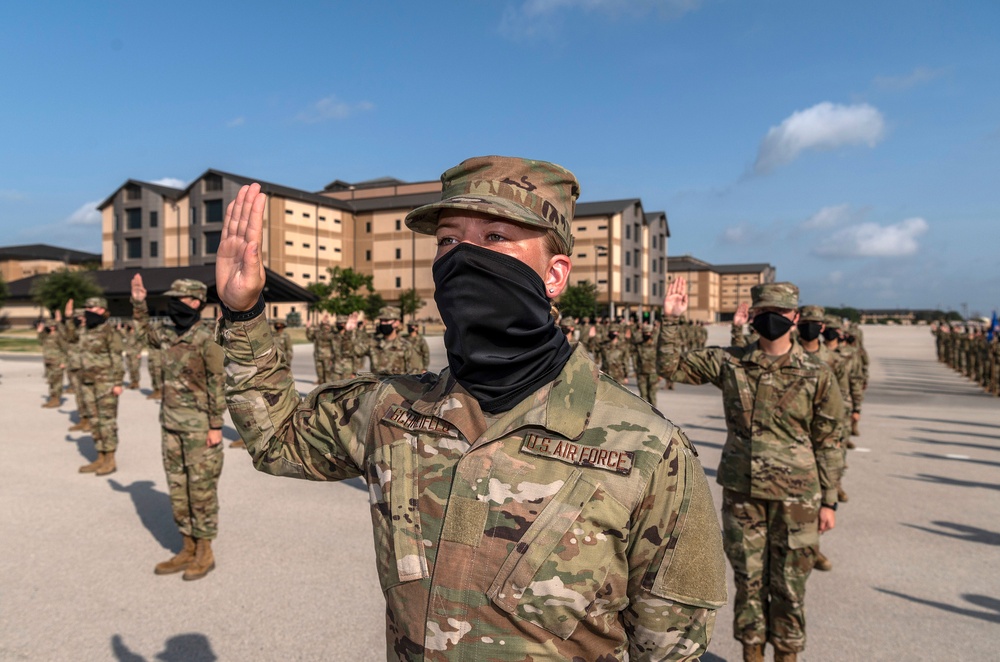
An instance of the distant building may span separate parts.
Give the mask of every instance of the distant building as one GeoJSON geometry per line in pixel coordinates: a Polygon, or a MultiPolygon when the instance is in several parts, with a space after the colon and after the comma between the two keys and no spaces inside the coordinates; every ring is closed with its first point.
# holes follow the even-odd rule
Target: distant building
{"type": "Polygon", "coordinates": [[[0,247],[0,275],[7,283],[31,276],[44,274],[63,269],[76,270],[92,266],[98,266],[101,262],[101,255],[43,244],[19,245],[18,246],[0,247]]]}
{"type": "Polygon", "coordinates": [[[731,321],[739,303],[751,301],[750,291],[753,286],[762,283],[775,282],[776,270],[774,266],[764,263],[714,265],[687,255],[667,258],[667,283],[682,275],[688,282],[689,307],[687,315],[692,320],[707,322],[731,321]]]}

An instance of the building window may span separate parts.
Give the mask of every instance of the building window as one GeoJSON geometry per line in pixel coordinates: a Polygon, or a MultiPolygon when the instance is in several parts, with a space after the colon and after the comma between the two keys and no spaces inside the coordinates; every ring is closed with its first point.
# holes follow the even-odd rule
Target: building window
{"type": "Polygon", "coordinates": [[[302,278],[307,280],[311,279],[311,275],[306,273],[304,273],[303,275],[302,273],[302,278]]]}
{"type": "Polygon", "coordinates": [[[340,253],[341,252],[341,248],[335,247],[334,250],[334,252],[340,253]]]}
{"type": "Polygon", "coordinates": [[[293,211],[289,209],[286,209],[285,212],[286,215],[292,215],[293,213],[293,211]]]}
{"type": "Polygon", "coordinates": [[[294,277],[294,276],[293,272],[290,272],[286,271],[285,274],[286,277],[294,277]]]}
{"type": "Polygon", "coordinates": [[[367,261],[371,261],[371,250],[366,250],[365,253],[365,260],[367,261]]]}
{"type": "Polygon", "coordinates": [[[627,293],[631,293],[631,280],[626,278],[625,281],[625,288],[627,293]]]}
{"type": "Polygon", "coordinates": [[[588,254],[584,253],[578,253],[577,256],[577,258],[586,258],[588,254]]]}
{"type": "Polygon", "coordinates": [[[634,263],[636,267],[641,267],[640,252],[638,249],[634,249],[634,263]]]}
{"type": "Polygon", "coordinates": [[[142,208],[130,208],[125,210],[126,214],[126,230],[136,230],[142,228],[141,220],[142,212],[142,208]]]}
{"type": "Polygon", "coordinates": [[[320,245],[319,248],[320,251],[326,251],[327,249],[328,248],[324,245],[320,245]]]}
{"type": "Polygon", "coordinates": [[[401,220],[396,218],[395,223],[395,230],[400,232],[401,228],[401,220]]]}
{"type": "Polygon", "coordinates": [[[401,259],[401,250],[400,248],[396,248],[395,251],[395,259],[401,259]]]}
{"type": "Polygon", "coordinates": [[[631,266],[631,253],[629,252],[625,252],[625,265],[627,266],[631,266]]]}
{"type": "Polygon", "coordinates": [[[151,241],[149,247],[149,257],[154,258],[158,257],[158,241],[151,241]]]}
{"type": "Polygon", "coordinates": [[[341,222],[342,221],[338,218],[335,218],[334,221],[335,224],[340,224],[341,222]]]}
{"type": "Polygon", "coordinates": [[[640,289],[639,278],[638,276],[634,276],[634,290],[636,294],[640,293],[640,289]]]}
{"type": "Polygon", "coordinates": [[[141,200],[141,188],[137,185],[132,184],[127,186],[126,187],[126,200],[141,200]]]}
{"type": "Polygon", "coordinates": [[[641,234],[640,227],[638,223],[634,223],[634,230],[635,240],[638,241],[641,239],[641,234]]]}
{"type": "Polygon", "coordinates": [[[222,176],[215,174],[207,174],[204,179],[204,190],[207,192],[222,191],[223,187],[222,176]]]}
{"type": "Polygon", "coordinates": [[[310,213],[304,212],[303,213],[303,217],[305,218],[309,218],[311,217],[310,213]]]}
{"type": "Polygon", "coordinates": [[[149,227],[154,228],[158,228],[158,211],[150,211],[149,227]]]}
{"type": "Polygon", "coordinates": [[[189,211],[190,215],[190,224],[194,226],[197,222],[197,211],[195,207],[191,207],[189,211]]]}
{"type": "Polygon", "coordinates": [[[120,231],[121,229],[120,216],[117,212],[114,215],[114,230],[116,231],[120,231]]]}
{"type": "Polygon", "coordinates": [[[198,246],[196,237],[191,237],[190,242],[190,253],[193,257],[198,255],[198,246]]]}
{"type": "Polygon", "coordinates": [[[653,283],[651,287],[651,295],[654,297],[658,296],[657,295],[657,284],[653,283]]]}
{"type": "Polygon", "coordinates": [[[305,248],[307,249],[311,247],[311,244],[307,243],[303,243],[303,248],[305,248]]]}
{"type": "Polygon", "coordinates": [[[597,228],[598,231],[605,231],[607,230],[607,226],[605,225],[599,225],[597,228]]]}
{"type": "Polygon", "coordinates": [[[125,240],[126,250],[126,259],[142,259],[142,239],[137,237],[138,238],[128,238],[125,240]]]}
{"type": "Polygon", "coordinates": [[[371,222],[366,222],[365,225],[365,232],[367,233],[371,233],[371,222]]]}
{"type": "Polygon", "coordinates": [[[631,226],[627,225],[625,226],[626,232],[626,239],[630,240],[631,238],[631,226]]]}
{"type": "Polygon", "coordinates": [[[294,245],[292,241],[288,240],[286,240],[285,243],[286,246],[292,246],[294,245]]]}
{"type": "Polygon", "coordinates": [[[205,232],[205,249],[207,255],[213,255],[217,253],[221,238],[221,232],[205,232]]]}
{"type": "Polygon", "coordinates": [[[272,306],[272,317],[275,317],[275,319],[278,315],[278,307],[276,306],[272,306]]]}
{"type": "Polygon", "coordinates": [[[204,202],[205,208],[205,223],[222,223],[224,214],[223,209],[223,202],[220,198],[215,200],[207,200],[204,202]]]}
{"type": "Polygon", "coordinates": [[[113,247],[113,260],[117,262],[120,258],[120,251],[119,244],[114,242],[113,247]]]}
{"type": "Polygon", "coordinates": [[[321,221],[325,221],[327,220],[325,216],[319,216],[319,220],[321,221]]]}
{"type": "Polygon", "coordinates": [[[396,277],[395,280],[395,286],[396,288],[400,288],[401,286],[401,279],[400,277],[396,277]]]}
{"type": "Polygon", "coordinates": [[[327,277],[326,275],[320,275],[319,278],[319,280],[324,281],[328,278],[327,277]]]}
{"type": "Polygon", "coordinates": [[[658,236],[654,235],[652,237],[652,248],[655,249],[657,248],[657,237],[658,236]]]}

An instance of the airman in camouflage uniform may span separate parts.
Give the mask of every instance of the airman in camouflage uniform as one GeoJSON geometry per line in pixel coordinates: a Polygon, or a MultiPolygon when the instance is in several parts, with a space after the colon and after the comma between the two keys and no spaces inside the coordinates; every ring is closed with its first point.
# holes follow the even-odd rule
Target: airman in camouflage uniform
{"type": "MultiPolygon", "coordinates": [[[[849,389],[848,397],[844,401],[845,414],[844,427],[844,450],[852,449],[856,446],[850,438],[851,428],[860,420],[860,416],[864,392],[864,375],[860,357],[855,347],[846,344],[843,340],[843,334],[842,323],[838,317],[827,315],[825,319],[824,339],[826,347],[831,351],[840,356],[844,363],[849,389]]],[[[841,492],[841,501],[846,501],[841,492]]]]}
{"type": "Polygon", "coordinates": [[[429,346],[425,338],[419,331],[418,325],[409,323],[407,339],[411,345],[411,351],[409,365],[412,371],[425,371],[429,368],[430,360],[430,351],[429,346]]]}
{"type": "MultiPolygon", "coordinates": [[[[199,580],[216,566],[211,544],[218,534],[218,482],[223,466],[222,428],[225,409],[223,359],[222,351],[214,338],[214,322],[200,320],[200,311],[208,298],[205,283],[190,279],[175,280],[165,295],[171,297],[170,314],[173,325],[154,326],[150,324],[145,291],[141,275],[136,274],[132,281],[133,314],[140,337],[164,353],[163,396],[160,415],[163,460],[175,522],[183,537],[183,547],[177,555],[155,566],[155,574],[171,574],[182,571],[184,580],[199,580]]],[[[282,366],[289,364],[282,355],[282,366]]]]}
{"type": "MultiPolygon", "coordinates": [[[[372,338],[361,334],[355,344],[355,357],[360,359],[366,356],[370,359],[370,371],[377,374],[407,374],[413,370],[410,363],[412,348],[409,340],[399,335],[400,324],[400,308],[386,305],[380,312],[376,338],[372,338]]],[[[349,321],[347,330],[352,330],[349,321]]]]}
{"type": "Polygon", "coordinates": [[[318,325],[312,326],[311,322],[306,323],[306,339],[313,343],[313,354],[315,369],[317,377],[317,384],[325,383],[331,380],[332,376],[331,370],[333,361],[333,348],[331,343],[333,339],[333,333],[328,314],[324,314],[322,320],[318,325]]]}
{"type": "Polygon", "coordinates": [[[146,347],[147,357],[147,368],[150,375],[152,392],[147,397],[147,399],[154,400],[160,400],[162,397],[163,373],[163,363],[161,350],[147,343],[146,347]]]}
{"type": "Polygon", "coordinates": [[[124,372],[122,362],[123,348],[120,335],[108,321],[107,302],[103,297],[91,297],[85,301],[85,322],[82,328],[71,325],[66,327],[70,342],[79,338],[81,366],[78,398],[83,404],[81,411],[94,412],[90,430],[99,457],[94,461],[79,468],[80,473],[94,473],[101,476],[116,472],[115,454],[118,444],[117,418],[119,399],[123,389],[124,372]]]}
{"type": "Polygon", "coordinates": [[[45,378],[48,388],[48,400],[41,406],[45,408],[58,408],[62,401],[63,373],[66,364],[66,354],[65,347],[59,332],[57,324],[53,323],[47,324],[40,322],[37,326],[37,336],[42,348],[43,359],[45,372],[45,378]]]}
{"type": "Polygon", "coordinates": [[[697,384],[712,383],[722,390],[728,434],[716,478],[724,488],[722,512],[725,548],[735,575],[734,637],[743,643],[745,660],[762,662],[765,642],[773,643],[776,661],[793,661],[805,646],[804,599],[806,582],[813,567],[820,532],[834,528],[837,500],[836,489],[843,464],[840,441],[843,407],[840,391],[829,368],[807,357],[789,335],[797,319],[798,288],[790,283],[768,283],[752,288],[754,327],[763,338],[745,347],[710,348],[684,354],[679,349],[677,317],[687,309],[686,278],[672,280],[664,301],[665,319],[659,337],[659,371],[675,381],[697,384]]]}
{"type": "Polygon", "coordinates": [[[549,301],[568,284],[572,236],[568,232],[578,188],[570,172],[543,162],[491,157],[471,160],[444,175],[443,201],[411,211],[406,223],[414,231],[437,234],[440,249],[434,268],[438,307],[445,319],[450,368],[438,375],[400,376],[365,375],[351,381],[324,385],[301,401],[287,372],[277,360],[263,316],[263,270],[256,283],[233,280],[233,273],[254,274],[260,259],[248,248],[260,239],[265,201],[257,185],[243,188],[227,213],[216,276],[226,318],[221,333],[227,364],[227,397],[233,419],[260,471],[320,481],[364,476],[369,486],[378,574],[387,605],[387,658],[397,660],[697,660],[706,649],[717,608],[726,601],[718,525],[704,473],[686,436],[645,403],[601,374],[582,348],[572,350],[548,313],[549,301]],[[551,343],[550,350],[524,357],[519,344],[483,373],[486,383],[475,378],[483,362],[467,363],[488,332],[462,334],[484,323],[501,334],[515,318],[535,346],[551,343]],[[518,259],[479,233],[488,224],[491,232],[508,231],[525,251],[518,259]],[[551,230],[564,254],[551,254],[548,270],[538,271],[552,252],[538,228],[551,230]],[[558,359],[551,374],[520,371],[540,360],[558,359]],[[466,304],[487,304],[472,311],[466,304]]]}
{"type": "Polygon", "coordinates": [[[608,332],[608,339],[600,348],[600,366],[603,371],[619,384],[623,385],[627,384],[628,364],[628,355],[627,346],[620,340],[618,331],[612,330],[608,332]]]}
{"type": "Polygon", "coordinates": [[[641,334],[634,341],[634,354],[636,378],[640,397],[655,407],[657,406],[657,387],[659,379],[656,366],[657,354],[657,341],[652,334],[652,325],[647,323],[642,326],[641,334]]]}
{"type": "Polygon", "coordinates": [[[282,352],[289,367],[291,367],[294,353],[293,344],[290,335],[286,330],[287,324],[281,321],[275,321],[273,325],[273,331],[275,339],[275,346],[282,352]]]}
{"type": "Polygon", "coordinates": [[[131,324],[125,324],[120,328],[125,354],[125,364],[129,377],[130,382],[128,388],[134,390],[139,388],[140,383],[141,361],[142,344],[131,324]]]}
{"type": "Polygon", "coordinates": [[[80,396],[80,378],[82,367],[82,362],[80,346],[80,333],[70,333],[70,327],[77,328],[83,324],[82,315],[74,316],[70,312],[72,308],[71,304],[67,303],[67,314],[59,325],[59,333],[66,350],[67,364],[67,376],[70,386],[70,390],[74,395],[79,421],[69,427],[69,431],[78,431],[89,432],[92,428],[91,421],[97,414],[89,408],[91,403],[80,396]]]}

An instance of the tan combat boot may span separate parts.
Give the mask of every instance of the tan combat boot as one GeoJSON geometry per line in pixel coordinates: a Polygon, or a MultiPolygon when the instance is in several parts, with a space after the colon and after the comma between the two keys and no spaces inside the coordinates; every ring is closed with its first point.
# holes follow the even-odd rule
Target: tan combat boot
{"type": "Polygon", "coordinates": [[[751,644],[743,643],[743,662],[764,662],[764,644],[751,644]]]}
{"type": "Polygon", "coordinates": [[[832,571],[832,563],[823,553],[816,549],[816,557],[814,561],[814,569],[821,571],[832,571]]]}
{"type": "Polygon", "coordinates": [[[101,476],[107,475],[115,472],[117,468],[115,460],[115,451],[104,453],[104,462],[99,466],[95,472],[96,475],[101,476]]]}
{"type": "Polygon", "coordinates": [[[98,458],[94,461],[90,463],[80,467],[78,471],[81,473],[93,473],[97,471],[103,464],[105,460],[104,458],[105,454],[104,452],[98,452],[98,458]]]}
{"type": "Polygon", "coordinates": [[[203,577],[215,568],[214,557],[211,547],[211,540],[198,538],[196,542],[195,556],[193,561],[189,564],[182,577],[186,581],[196,580],[203,577]]]}
{"type": "Polygon", "coordinates": [[[162,394],[160,389],[154,389],[150,394],[146,396],[146,399],[151,400],[158,400],[162,398],[162,394]]]}
{"type": "Polygon", "coordinates": [[[855,420],[852,420],[851,429],[851,436],[860,436],[859,427],[859,422],[855,420]]]}
{"type": "Polygon", "coordinates": [[[797,662],[797,652],[787,652],[775,650],[775,662],[797,662]]]}
{"type": "Polygon", "coordinates": [[[246,448],[245,442],[241,439],[238,439],[231,442],[229,446],[231,448],[246,448]]]}
{"type": "Polygon", "coordinates": [[[42,408],[56,408],[60,406],[61,402],[61,398],[55,396],[51,396],[46,403],[42,405],[42,408]]]}
{"type": "Polygon", "coordinates": [[[157,564],[154,569],[154,573],[158,575],[172,574],[186,569],[194,561],[195,557],[196,544],[194,538],[185,534],[183,537],[183,546],[180,552],[168,560],[157,564]]]}
{"type": "Polygon", "coordinates": [[[90,417],[82,419],[81,426],[80,430],[84,432],[91,432],[93,428],[90,417]]]}
{"type": "Polygon", "coordinates": [[[81,417],[80,420],[69,428],[69,431],[81,431],[84,429],[84,425],[88,419],[81,417]]]}
{"type": "Polygon", "coordinates": [[[848,438],[845,443],[846,448],[849,449],[855,449],[856,445],[852,440],[848,438]]]}

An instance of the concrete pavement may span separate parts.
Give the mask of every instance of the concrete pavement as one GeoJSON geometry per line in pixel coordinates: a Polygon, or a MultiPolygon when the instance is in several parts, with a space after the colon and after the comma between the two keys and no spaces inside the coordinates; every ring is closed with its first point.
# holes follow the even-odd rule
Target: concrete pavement
{"type": "MultiPolygon", "coordinates": [[[[0,483],[0,660],[384,660],[384,608],[374,571],[367,496],[358,483],[320,484],[271,477],[254,472],[245,451],[227,448],[221,485],[220,537],[215,545],[218,568],[202,581],[154,576],[151,568],[179,548],[160,459],[158,404],[145,399],[149,382],[144,372],[143,392],[126,391],[121,400],[119,472],[104,478],[76,473],[77,467],[95,457],[89,436],[65,431],[75,418],[71,396],[58,410],[40,410],[45,394],[40,357],[2,356],[0,362],[0,444],[5,475],[0,483]]],[[[934,360],[933,340],[925,328],[869,327],[865,338],[874,363],[856,451],[851,452],[845,485],[851,500],[838,511],[838,527],[823,538],[823,549],[836,566],[831,573],[813,573],[807,598],[809,640],[803,661],[995,659],[1000,602],[1000,401],[987,395],[934,360]]],[[[677,386],[676,391],[659,391],[659,409],[689,432],[712,478],[725,437],[719,391],[712,387],[677,386]]],[[[739,660],[741,651],[731,635],[731,609],[721,610],[707,661],[739,660]]],[[[301,392],[310,389],[313,372],[309,346],[298,345],[294,364],[301,392]]],[[[445,364],[440,338],[431,338],[434,367],[445,364]]],[[[728,328],[712,328],[711,342],[725,342],[728,328]]],[[[230,423],[225,430],[227,441],[236,437],[230,423]]]]}

